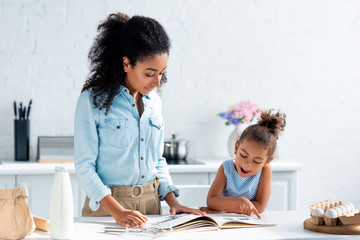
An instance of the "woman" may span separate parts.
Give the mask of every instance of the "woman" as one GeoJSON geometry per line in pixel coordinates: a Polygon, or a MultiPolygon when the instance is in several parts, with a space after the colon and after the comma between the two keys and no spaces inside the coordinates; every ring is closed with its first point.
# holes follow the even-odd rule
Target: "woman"
{"type": "Polygon", "coordinates": [[[203,212],[180,205],[176,199],[178,195],[178,189],[172,183],[165,160],[162,156],[164,137],[163,122],[160,98],[153,90],[166,82],[165,70],[167,65],[170,46],[170,41],[163,27],[155,20],[147,17],[137,16],[130,18],[126,14],[116,13],[108,16],[107,20],[98,26],[99,33],[89,53],[90,67],[90,74],[88,79],[85,83],[77,103],[75,121],[75,166],[78,179],[87,195],[82,213],[83,216],[99,216],[112,215],[118,224],[125,227],[133,227],[142,225],[149,219],[142,214],[161,214],[160,200],[165,200],[170,207],[170,214],[185,213],[204,214],[203,212]]]}

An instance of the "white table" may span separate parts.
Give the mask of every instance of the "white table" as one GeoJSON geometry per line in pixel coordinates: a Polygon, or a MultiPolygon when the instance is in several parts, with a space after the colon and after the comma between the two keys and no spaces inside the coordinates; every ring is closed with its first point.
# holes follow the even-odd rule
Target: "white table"
{"type": "MultiPolygon", "coordinates": [[[[278,226],[268,227],[233,229],[214,231],[190,233],[169,233],[163,236],[157,236],[142,234],[127,233],[115,234],[104,233],[103,229],[106,223],[114,224],[114,220],[110,217],[76,218],[75,229],[73,240],[81,240],[93,240],[132,239],[184,239],[195,240],[204,239],[209,240],[213,239],[216,240],[220,239],[224,240],[233,239],[239,240],[240,239],[360,239],[360,235],[333,235],[314,232],[309,231],[303,228],[303,221],[309,217],[309,213],[306,211],[280,211],[278,212],[268,212],[261,214],[264,221],[278,224],[276,225],[278,226]]],[[[47,233],[36,231],[31,236],[25,239],[50,239],[49,233],[47,233]]]]}

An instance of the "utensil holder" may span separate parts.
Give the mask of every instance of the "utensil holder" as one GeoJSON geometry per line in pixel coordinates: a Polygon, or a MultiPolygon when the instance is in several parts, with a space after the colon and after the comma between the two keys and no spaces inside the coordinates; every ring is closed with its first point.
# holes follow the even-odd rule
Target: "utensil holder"
{"type": "Polygon", "coordinates": [[[14,119],[14,137],[15,143],[14,141],[15,157],[15,161],[28,161],[29,159],[29,148],[30,124],[30,120],[20,120],[16,119],[15,121],[14,119]]]}

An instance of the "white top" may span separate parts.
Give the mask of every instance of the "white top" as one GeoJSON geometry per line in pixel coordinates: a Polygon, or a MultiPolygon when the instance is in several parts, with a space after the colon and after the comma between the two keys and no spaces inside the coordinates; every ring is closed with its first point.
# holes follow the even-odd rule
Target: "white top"
{"type": "Polygon", "coordinates": [[[245,197],[251,201],[255,200],[258,188],[260,178],[262,173],[262,168],[258,173],[254,175],[250,176],[244,178],[240,176],[235,166],[235,159],[229,159],[231,160],[224,161],[223,165],[225,178],[226,178],[226,183],[222,195],[226,197],[245,197]]]}

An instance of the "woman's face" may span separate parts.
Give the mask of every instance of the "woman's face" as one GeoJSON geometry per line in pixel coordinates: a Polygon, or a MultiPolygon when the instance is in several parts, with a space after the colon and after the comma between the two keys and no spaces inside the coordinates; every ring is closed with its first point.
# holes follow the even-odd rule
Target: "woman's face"
{"type": "Polygon", "coordinates": [[[162,77],[167,66],[168,58],[168,53],[161,53],[163,54],[158,54],[147,57],[142,61],[137,61],[133,67],[125,56],[124,59],[123,67],[126,74],[125,81],[125,85],[129,90],[132,95],[138,92],[142,94],[142,95],[146,95],[156,88],[160,86],[160,81],[162,77]]]}
{"type": "Polygon", "coordinates": [[[255,175],[268,163],[274,158],[272,157],[268,158],[268,149],[261,144],[257,143],[256,141],[244,139],[241,143],[236,142],[235,147],[235,166],[238,173],[243,178],[255,175]]]}

